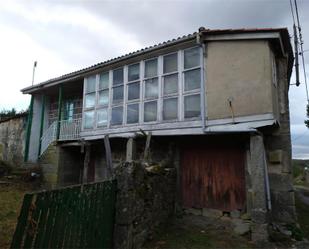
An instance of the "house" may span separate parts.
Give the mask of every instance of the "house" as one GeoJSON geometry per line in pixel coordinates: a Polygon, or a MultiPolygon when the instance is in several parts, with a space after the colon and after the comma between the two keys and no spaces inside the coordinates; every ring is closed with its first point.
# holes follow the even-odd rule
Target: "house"
{"type": "Polygon", "coordinates": [[[200,28],[198,32],[156,45],[116,58],[22,89],[23,94],[32,94],[25,151],[27,161],[41,163],[47,181],[51,186],[72,184],[84,181],[96,181],[108,177],[109,165],[122,161],[140,159],[145,146],[146,134],[150,151],[148,156],[150,161],[160,160],[175,165],[177,172],[177,204],[190,210],[215,209],[230,212],[234,210],[247,211],[255,223],[260,224],[257,233],[266,231],[265,225],[269,216],[274,220],[284,222],[294,222],[294,194],[291,182],[291,146],[288,92],[293,63],[293,53],[287,28],[265,29],[238,29],[216,30],[200,28]]]}

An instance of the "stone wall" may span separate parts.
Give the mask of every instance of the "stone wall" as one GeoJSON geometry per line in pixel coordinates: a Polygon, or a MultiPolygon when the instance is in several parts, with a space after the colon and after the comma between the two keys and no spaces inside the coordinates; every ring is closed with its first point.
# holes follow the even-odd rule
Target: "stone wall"
{"type": "Polygon", "coordinates": [[[119,249],[126,249],[141,248],[145,241],[152,236],[156,227],[161,224],[167,221],[170,216],[174,213],[174,207],[176,191],[176,178],[175,169],[165,166],[157,165],[145,167],[146,166],[139,162],[122,163],[115,169],[115,173],[118,184],[118,188],[116,208],[116,219],[114,231],[114,248],[119,249]]]}
{"type": "Polygon", "coordinates": [[[59,148],[54,144],[50,144],[46,151],[42,154],[38,162],[42,169],[44,186],[47,189],[55,188],[57,186],[58,182],[58,173],[59,153],[59,148]]]}
{"type": "Polygon", "coordinates": [[[295,223],[295,215],[294,190],[292,183],[292,174],[291,151],[290,119],[289,112],[288,90],[289,86],[287,76],[287,61],[281,58],[278,62],[278,92],[279,114],[280,127],[270,133],[266,129],[264,132],[265,145],[267,153],[268,169],[271,193],[272,213],[271,217],[274,222],[295,223]]]}
{"type": "Polygon", "coordinates": [[[27,115],[23,115],[15,118],[12,118],[6,121],[0,122],[0,160],[8,161],[15,166],[21,166],[23,163],[24,154],[25,138],[26,127],[27,119],[27,115]]]}
{"type": "Polygon", "coordinates": [[[78,184],[81,182],[81,174],[83,167],[84,155],[81,151],[80,146],[68,146],[62,147],[55,144],[51,144],[44,153],[43,153],[38,162],[42,169],[44,186],[47,189],[49,189],[71,185],[78,184]]]}

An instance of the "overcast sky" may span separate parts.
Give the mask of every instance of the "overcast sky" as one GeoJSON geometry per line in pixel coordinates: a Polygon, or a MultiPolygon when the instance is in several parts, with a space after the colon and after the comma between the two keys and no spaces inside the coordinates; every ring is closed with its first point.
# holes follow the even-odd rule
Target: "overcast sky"
{"type": "MultiPolygon", "coordinates": [[[[20,93],[21,88],[31,85],[32,71],[33,62],[37,59],[38,63],[35,79],[35,83],[41,82],[126,53],[170,39],[197,31],[199,27],[216,28],[288,27],[291,35],[292,21],[289,0],[224,0],[182,1],[103,1],[96,0],[78,1],[18,1],[8,0],[0,2],[0,62],[1,74],[0,109],[9,109],[13,107],[19,110],[26,109],[29,104],[29,97],[20,93]]],[[[293,154],[293,158],[309,158],[309,130],[304,126],[306,99],[305,87],[303,83],[300,87],[290,86],[290,102],[293,154]]],[[[304,48],[309,50],[309,0],[298,0],[301,23],[303,31],[304,48]]],[[[309,64],[309,52],[306,60],[309,64]]]]}

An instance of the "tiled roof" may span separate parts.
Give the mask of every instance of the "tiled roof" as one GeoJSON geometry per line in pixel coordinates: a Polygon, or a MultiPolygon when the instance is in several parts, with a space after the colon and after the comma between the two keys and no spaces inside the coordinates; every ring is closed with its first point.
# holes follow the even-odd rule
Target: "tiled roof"
{"type": "MultiPolygon", "coordinates": [[[[39,88],[47,84],[59,82],[72,79],[73,78],[78,78],[82,77],[82,75],[92,71],[114,63],[128,59],[132,57],[140,55],[144,53],[164,47],[173,45],[185,41],[194,39],[199,32],[194,32],[194,33],[186,35],[151,46],[130,53],[114,58],[101,62],[79,70],[54,78],[48,80],[32,86],[20,90],[25,93],[34,89],[39,88]]],[[[289,36],[287,28],[265,28],[243,29],[206,29],[202,26],[199,30],[200,33],[205,35],[226,34],[248,33],[271,32],[280,32],[283,37],[286,41],[284,42],[284,46],[287,51],[292,50],[289,40],[289,36]]]]}

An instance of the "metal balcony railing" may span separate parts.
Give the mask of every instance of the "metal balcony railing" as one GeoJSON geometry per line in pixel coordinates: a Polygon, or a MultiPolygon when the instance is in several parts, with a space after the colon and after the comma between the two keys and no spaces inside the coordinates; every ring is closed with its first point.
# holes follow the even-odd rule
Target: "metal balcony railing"
{"type": "Polygon", "coordinates": [[[60,129],[59,140],[75,140],[80,138],[81,124],[81,119],[74,119],[72,120],[64,120],[60,121],[60,129]]]}
{"type": "MultiPolygon", "coordinates": [[[[80,138],[81,124],[81,119],[75,119],[71,120],[64,120],[60,121],[60,127],[59,138],[58,140],[64,141],[69,140],[76,140],[80,138]]],[[[46,150],[51,143],[57,140],[57,127],[58,122],[54,121],[44,132],[41,138],[41,146],[40,155],[42,155],[46,150]]]]}

